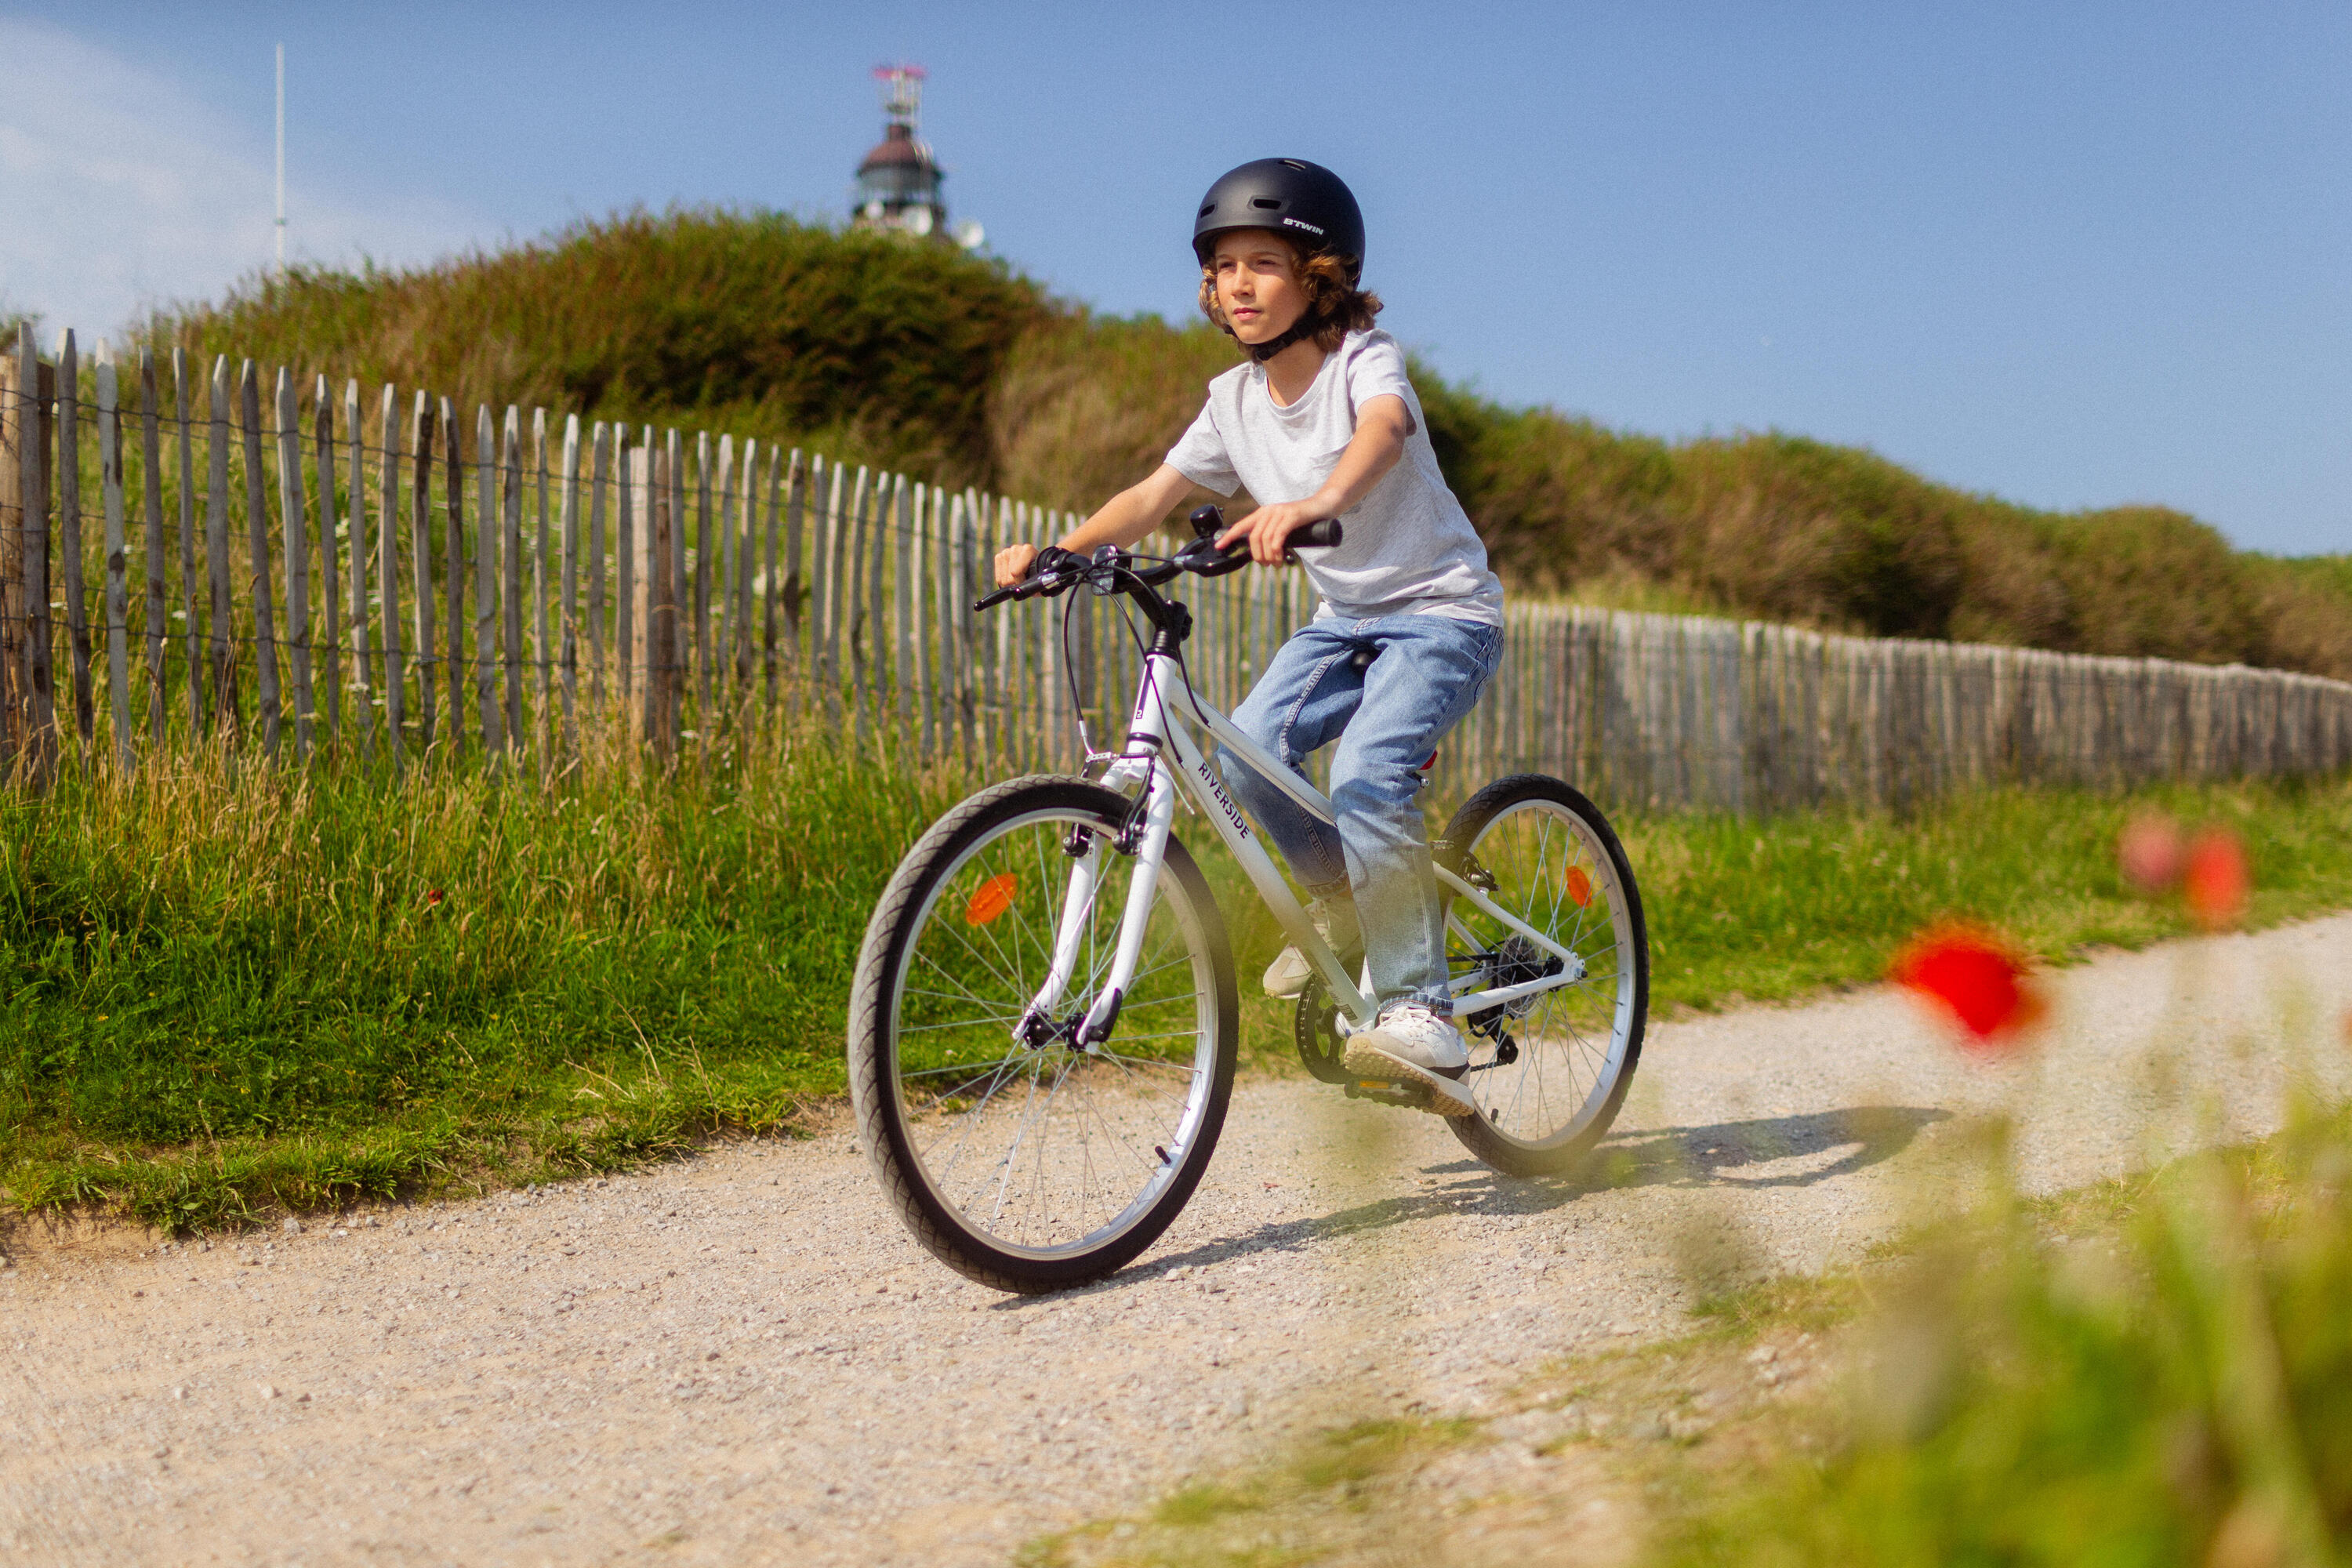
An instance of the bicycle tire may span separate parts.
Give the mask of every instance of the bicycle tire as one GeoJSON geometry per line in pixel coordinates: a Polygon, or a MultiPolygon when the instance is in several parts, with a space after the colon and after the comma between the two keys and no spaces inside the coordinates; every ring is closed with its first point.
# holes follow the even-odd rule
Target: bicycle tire
{"type": "MultiPolygon", "coordinates": [[[[1049,967],[1051,942],[1034,942],[1043,900],[1055,901],[1055,865],[1035,847],[1083,829],[1097,837],[1105,876],[1087,911],[1086,959],[1098,974],[1108,960],[1095,934],[1102,909],[1114,932],[1127,895],[1119,870],[1135,863],[1110,845],[1130,816],[1127,796],[1070,777],[1030,776],[984,788],[945,814],[908,852],[875,907],[858,958],[849,1015],[848,1063],[852,1098],[867,1158],[892,1205],[920,1245],[961,1275],[994,1288],[1027,1295],[1073,1288],[1120,1268],[1155,1241],[1190,1199],[1220,1137],[1237,1058],[1239,995],[1223,919],[1197,864],[1171,834],[1148,923],[1147,941],[1181,947],[1181,959],[1144,954],[1110,1038],[1090,1053],[1066,1039],[1024,1046],[1007,1026],[1043,976],[1021,969],[1032,954],[1049,967]],[[962,1198],[970,1174],[956,1172],[973,1137],[994,1138],[1000,1090],[1026,1079],[1027,1093],[985,1218],[962,1198]],[[1049,1160],[1057,1184],[1071,1171],[1068,1138],[1049,1156],[1056,1131],[1077,1140],[1078,1198],[1046,1194],[1049,1160]],[[1062,1236],[1118,1194],[1130,1163],[1140,1189],[1101,1225],[1062,1236]],[[1135,1020],[1156,1008],[1177,1024],[1166,1036],[1136,1032],[1135,1020]],[[1105,1156],[1104,1197],[1094,1201],[1096,1130],[1105,1156]],[[1021,1161],[1034,1162],[1035,1191],[1012,1189],[1021,1161]],[[1017,857],[1041,870],[980,875],[1017,857]],[[956,929],[954,899],[967,898],[962,919],[987,948],[956,929]],[[1009,949],[992,935],[1005,913],[1014,914],[1009,949]],[[1166,995],[1144,995],[1150,975],[1170,974],[1166,995]],[[969,1067],[955,1060],[961,1048],[978,1051],[969,1067]],[[1165,1136],[1134,1132],[1167,1122],[1165,1136]],[[960,1127],[951,1156],[940,1147],[960,1127]],[[934,984],[908,987],[918,973],[934,984]]],[[[1081,988],[1072,1018],[1094,994],[1081,988]]]]}
{"type": "MultiPolygon", "coordinates": [[[[1470,797],[1449,822],[1443,848],[1457,875],[1475,881],[1474,869],[1498,884],[1487,896],[1588,964],[1586,977],[1568,986],[1458,1020],[1473,1047],[1472,1071],[1465,1080],[1482,1113],[1446,1120],[1458,1139],[1481,1161],[1505,1173],[1523,1177],[1559,1173],[1578,1166],[1613,1124],[1639,1062],[1646,1019],[1650,954],[1638,887],[1629,858],[1603,814],[1584,795],[1555,777],[1529,773],[1496,779],[1470,797]],[[1596,1051],[1592,1038],[1605,1018],[1605,1043],[1596,1051]]],[[[1549,957],[1456,894],[1447,900],[1449,968],[1479,967],[1487,984],[1533,977],[1549,957]]]]}

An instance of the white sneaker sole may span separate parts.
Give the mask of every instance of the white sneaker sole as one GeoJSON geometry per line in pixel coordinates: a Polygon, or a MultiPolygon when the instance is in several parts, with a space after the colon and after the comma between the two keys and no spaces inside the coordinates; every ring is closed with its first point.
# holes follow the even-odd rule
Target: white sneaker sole
{"type": "MultiPolygon", "coordinates": [[[[1286,950],[1267,969],[1261,982],[1266,995],[1276,1000],[1294,1000],[1302,995],[1316,976],[1315,971],[1303,956],[1297,955],[1294,950],[1286,950]]],[[[1361,953],[1354,954],[1356,963],[1347,965],[1351,972],[1361,966],[1361,953]]],[[[1342,955],[1342,963],[1347,963],[1347,955],[1342,955]]]]}
{"type": "Polygon", "coordinates": [[[1342,1059],[1347,1071],[1360,1079],[1388,1083],[1408,1083],[1426,1089],[1429,1100],[1426,1109],[1438,1115],[1453,1118],[1478,1116],[1481,1111],[1461,1084],[1385,1050],[1367,1035],[1350,1036],[1342,1059]]]}
{"type": "Polygon", "coordinates": [[[1263,980],[1264,990],[1268,997],[1283,1000],[1295,999],[1302,994],[1313,975],[1312,968],[1301,958],[1294,969],[1278,958],[1266,971],[1263,980]]]}

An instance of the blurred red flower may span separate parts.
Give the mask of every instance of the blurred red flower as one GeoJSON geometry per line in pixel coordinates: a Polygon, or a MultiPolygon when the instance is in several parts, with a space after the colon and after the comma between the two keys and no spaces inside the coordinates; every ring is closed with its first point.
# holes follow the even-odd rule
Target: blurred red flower
{"type": "Polygon", "coordinates": [[[2201,831],[2187,848],[2182,880],[2185,899],[2192,915],[2210,931],[2235,924],[2243,914],[2251,887],[2251,873],[2242,846],[2235,835],[2222,827],[2201,831]]]}
{"type": "Polygon", "coordinates": [[[2118,870],[2126,883],[2143,894],[2158,895],[2177,884],[2182,873],[2184,851],[2180,828],[2171,817],[2159,813],[2149,813],[2135,817],[2124,829],[2117,842],[2118,870]]]}
{"type": "Polygon", "coordinates": [[[2047,1010],[2021,956],[1997,934],[1979,926],[1942,922],[1915,936],[1897,955],[1890,972],[1895,982],[1936,1003],[1961,1030],[1961,1045],[1975,1050],[2004,1049],[2047,1010]]]}

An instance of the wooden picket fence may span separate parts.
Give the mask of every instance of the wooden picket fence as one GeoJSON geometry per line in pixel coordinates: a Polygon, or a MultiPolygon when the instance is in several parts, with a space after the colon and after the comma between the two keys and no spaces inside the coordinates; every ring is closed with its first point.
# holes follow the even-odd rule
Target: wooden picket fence
{"type": "MultiPolygon", "coordinates": [[[[159,751],[205,745],[286,765],[519,766],[552,782],[590,756],[660,769],[679,756],[814,725],[898,766],[929,758],[991,771],[1071,768],[1118,736],[1139,650],[1120,601],[1089,595],[973,615],[992,554],[1007,542],[1057,538],[1075,520],[1015,500],[942,488],[723,434],[614,425],[402,392],[185,359],[81,365],[71,332],[45,364],[26,327],[0,365],[0,764],[36,788],[60,766],[132,769],[159,751]]],[[[1895,805],[1954,787],[2007,782],[2102,784],[2326,772],[2352,765],[2352,685],[2285,672],[1813,634],[1790,627],[1513,603],[1500,671],[1442,758],[1444,794],[1523,767],[1562,774],[1615,805],[1756,812],[1840,801],[1895,805]]],[[[1314,604],[1303,573],[1252,570],[1181,587],[1199,623],[1187,662],[1207,698],[1228,708],[1314,604]]]]}

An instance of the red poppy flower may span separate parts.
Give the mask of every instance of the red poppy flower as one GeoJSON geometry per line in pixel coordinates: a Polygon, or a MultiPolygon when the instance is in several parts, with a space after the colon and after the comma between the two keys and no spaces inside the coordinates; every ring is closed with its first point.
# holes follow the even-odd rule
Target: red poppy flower
{"type": "Polygon", "coordinates": [[[1931,1000],[1960,1028],[1962,1045],[1973,1050],[2002,1049],[2042,1016],[2046,1006],[2021,957],[1996,934],[1980,927],[1946,922],[1915,936],[1897,956],[1890,972],[1895,982],[1931,1000]]]}
{"type": "Polygon", "coordinates": [[[2126,883],[2145,895],[2158,895],[2176,885],[2182,873],[2184,850],[2180,830],[2172,818],[2159,813],[2147,813],[2132,819],[2117,840],[2117,868],[2126,883]]]}
{"type": "Polygon", "coordinates": [[[2210,931],[2235,924],[2243,914],[2251,886],[2251,873],[2243,848],[2235,835],[2223,828],[2203,830],[2187,848],[2182,877],[2183,894],[2192,915],[2210,931]]]}

